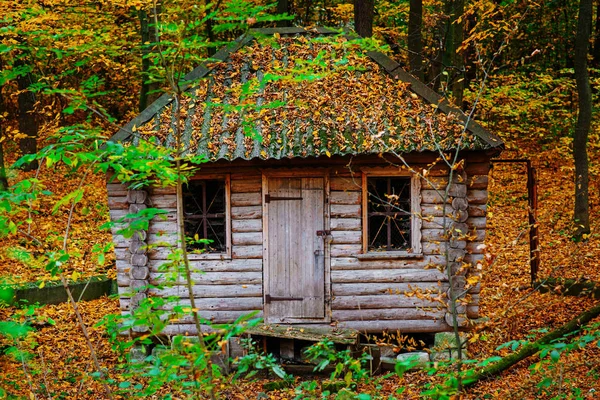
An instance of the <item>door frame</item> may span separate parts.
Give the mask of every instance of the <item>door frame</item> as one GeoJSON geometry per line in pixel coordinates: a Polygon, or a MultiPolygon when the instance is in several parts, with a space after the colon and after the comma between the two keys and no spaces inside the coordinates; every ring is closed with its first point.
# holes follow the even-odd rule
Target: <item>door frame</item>
{"type": "MultiPolygon", "coordinates": [[[[265,195],[268,194],[269,182],[269,178],[323,178],[324,202],[324,220],[323,224],[324,230],[330,231],[330,184],[329,180],[330,168],[308,168],[287,169],[261,169],[262,177],[262,191],[261,195],[262,211],[263,240],[263,312],[265,323],[273,323],[273,321],[269,321],[270,316],[268,314],[264,297],[268,294],[269,280],[268,235],[269,234],[268,219],[268,208],[265,199],[265,195]]],[[[324,250],[324,308],[324,318],[315,319],[305,318],[290,318],[283,322],[277,321],[276,323],[304,324],[309,323],[326,323],[331,322],[331,264],[330,249],[331,235],[325,237],[324,250]]]]}

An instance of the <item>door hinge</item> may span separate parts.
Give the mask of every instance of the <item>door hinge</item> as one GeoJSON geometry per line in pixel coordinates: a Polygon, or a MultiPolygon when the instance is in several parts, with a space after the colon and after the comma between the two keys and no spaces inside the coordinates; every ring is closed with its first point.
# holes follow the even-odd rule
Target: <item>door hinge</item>
{"type": "Polygon", "coordinates": [[[331,235],[331,231],[329,230],[318,230],[317,232],[316,230],[316,235],[322,237],[331,235]]]}
{"type": "Polygon", "coordinates": [[[265,194],[265,203],[269,203],[272,201],[276,201],[295,200],[302,200],[302,197],[284,197],[272,196],[269,194],[265,194]]]}

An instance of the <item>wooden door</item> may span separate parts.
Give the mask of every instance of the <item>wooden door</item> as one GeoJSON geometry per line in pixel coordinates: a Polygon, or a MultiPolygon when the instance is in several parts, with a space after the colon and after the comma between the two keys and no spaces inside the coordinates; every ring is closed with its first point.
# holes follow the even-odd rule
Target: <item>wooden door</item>
{"type": "Polygon", "coordinates": [[[266,181],[265,199],[265,220],[266,224],[265,241],[265,312],[268,323],[289,322],[321,321],[325,319],[325,256],[324,207],[325,203],[324,178],[291,178],[271,177],[266,181]]]}

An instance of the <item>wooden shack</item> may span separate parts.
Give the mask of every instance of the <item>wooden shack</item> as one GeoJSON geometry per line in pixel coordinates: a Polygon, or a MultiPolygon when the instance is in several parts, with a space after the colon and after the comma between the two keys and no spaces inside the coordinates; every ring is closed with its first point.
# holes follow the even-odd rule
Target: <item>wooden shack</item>
{"type": "MultiPolygon", "coordinates": [[[[266,324],[289,324],[351,328],[363,331],[437,332],[450,330],[448,294],[450,276],[460,298],[458,310],[462,327],[478,315],[479,287],[475,276],[483,261],[489,160],[501,150],[502,142],[402,69],[393,59],[376,51],[364,52],[348,38],[326,30],[310,31],[298,28],[262,29],[259,36],[271,35],[270,41],[247,35],[215,54],[215,61],[194,69],[186,78],[196,80],[180,103],[181,127],[187,152],[207,158],[184,191],[185,230],[187,236],[207,238],[212,242],[188,244],[194,279],[193,294],[181,283],[158,289],[146,287],[163,281],[164,273],[160,268],[177,242],[176,188],[150,188],[135,191],[109,179],[108,190],[111,217],[115,220],[143,207],[155,207],[167,210],[166,219],[154,219],[146,232],[129,240],[115,234],[114,240],[122,309],[126,314],[144,297],[177,295],[185,306],[193,295],[202,317],[215,323],[227,323],[250,311],[259,311],[266,324]],[[278,79],[302,68],[302,79],[278,79]],[[251,82],[258,82],[257,90],[243,97],[251,82]]],[[[121,141],[154,140],[157,145],[174,146],[174,100],[165,94],[112,137],[121,141]]],[[[173,320],[163,331],[167,334],[195,333],[192,319],[173,320]]]]}

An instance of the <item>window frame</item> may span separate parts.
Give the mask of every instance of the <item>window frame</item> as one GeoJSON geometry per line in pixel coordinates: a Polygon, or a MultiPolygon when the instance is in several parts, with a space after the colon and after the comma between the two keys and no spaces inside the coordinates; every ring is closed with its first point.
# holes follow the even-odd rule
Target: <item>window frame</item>
{"type": "Polygon", "coordinates": [[[231,181],[230,174],[200,174],[192,177],[189,181],[216,180],[224,180],[225,198],[225,246],[226,248],[224,252],[214,253],[203,253],[197,254],[188,252],[188,258],[190,261],[203,260],[232,260],[231,213],[231,181]]]}
{"type": "Polygon", "coordinates": [[[362,252],[357,258],[366,260],[381,259],[422,258],[421,230],[422,226],[422,219],[419,217],[421,213],[421,180],[416,174],[407,170],[391,169],[388,167],[376,167],[372,168],[361,168],[362,178],[362,252]],[[402,250],[384,251],[369,251],[368,184],[367,185],[368,178],[393,178],[395,177],[410,177],[410,183],[411,245],[411,251],[402,250]]]}

